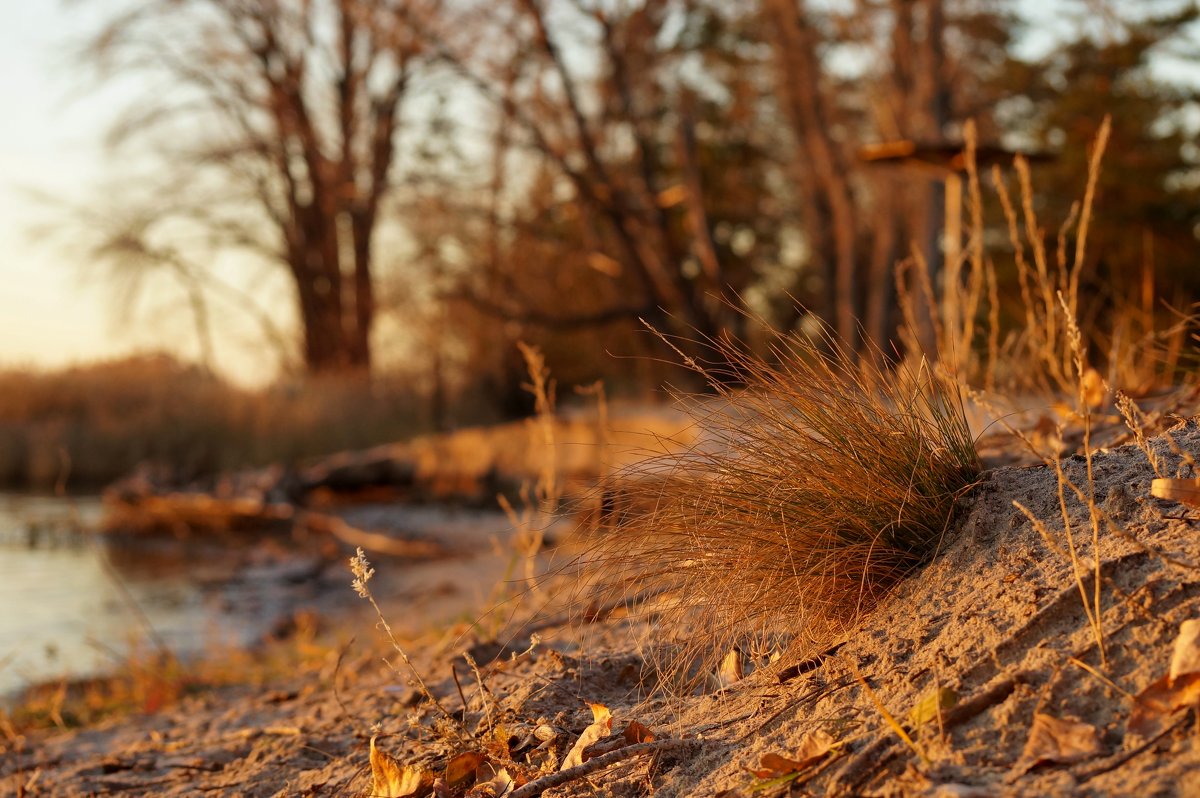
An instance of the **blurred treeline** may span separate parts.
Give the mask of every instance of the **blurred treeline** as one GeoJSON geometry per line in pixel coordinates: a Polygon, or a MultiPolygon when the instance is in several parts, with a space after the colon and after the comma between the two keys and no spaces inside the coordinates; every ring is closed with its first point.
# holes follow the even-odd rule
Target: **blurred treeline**
{"type": "Polygon", "coordinates": [[[302,385],[283,382],[262,390],[246,391],[219,380],[203,370],[166,356],[141,356],[50,372],[0,371],[0,486],[39,489],[95,489],[144,467],[147,478],[175,483],[241,467],[294,462],[302,458],[409,437],[430,421],[412,412],[417,398],[406,382],[380,377],[368,384],[310,377],[302,385]]]}
{"type": "MultiPolygon", "coordinates": [[[[1036,213],[1050,249],[1085,185],[1090,141],[1107,113],[1114,121],[1081,276],[1084,317],[1102,338],[1116,301],[1136,296],[1144,313],[1167,315],[1154,296],[1185,306],[1200,286],[1195,260],[1200,204],[1197,8],[1193,2],[1087,0],[630,0],[142,0],[128,4],[84,47],[85,62],[102,78],[132,79],[150,88],[109,133],[122,170],[89,215],[91,259],[109,280],[158,283],[182,298],[205,360],[220,362],[220,313],[243,312],[256,321],[287,375],[388,371],[383,347],[399,339],[413,418],[441,426],[528,409],[517,340],[539,345],[562,385],[605,380],[615,393],[651,390],[663,380],[662,347],[638,322],[691,338],[728,334],[757,345],[741,306],[781,329],[809,329],[820,318],[854,346],[890,344],[900,323],[895,264],[919,249],[938,289],[946,205],[938,172],[866,162],[862,147],[901,140],[954,151],[972,119],[981,149],[1035,152],[1036,213]],[[276,275],[285,289],[263,292],[260,275],[276,275]]],[[[1020,299],[1007,228],[990,191],[983,232],[1002,296],[1020,299]]],[[[1001,315],[1006,330],[1022,325],[1019,301],[1001,315]]]]}

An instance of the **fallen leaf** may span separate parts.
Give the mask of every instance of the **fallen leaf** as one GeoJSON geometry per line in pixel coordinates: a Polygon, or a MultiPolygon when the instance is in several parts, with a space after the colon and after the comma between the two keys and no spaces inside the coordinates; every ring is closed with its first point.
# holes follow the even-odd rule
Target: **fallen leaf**
{"type": "Polygon", "coordinates": [[[840,744],[833,737],[823,730],[818,730],[804,736],[793,758],[774,753],[768,753],[761,756],[759,769],[752,769],[751,773],[761,779],[770,779],[802,771],[818,763],[840,744]]]}
{"type": "Polygon", "coordinates": [[[1173,687],[1177,678],[1194,673],[1200,672],[1200,619],[1190,619],[1181,624],[1179,633],[1176,639],[1168,675],[1168,686],[1173,687]]]}
{"type": "Polygon", "coordinates": [[[1128,729],[1144,737],[1152,736],[1161,720],[1183,708],[1200,705],[1200,619],[1190,619],[1182,623],[1174,644],[1173,653],[1167,675],[1151,683],[1136,696],[1133,709],[1127,722],[1128,729]]]}
{"type": "Polygon", "coordinates": [[[593,714],[594,722],[585,729],[572,747],[561,765],[560,770],[564,770],[582,764],[585,760],[583,755],[585,749],[610,734],[612,722],[611,711],[603,704],[590,704],[593,714]]]}
{"type": "Polygon", "coordinates": [[[370,739],[370,762],[373,782],[371,794],[373,798],[419,798],[430,793],[433,788],[433,774],[417,766],[401,765],[395,758],[376,747],[376,736],[370,739]]]}
{"type": "Polygon", "coordinates": [[[502,798],[512,792],[516,785],[514,781],[505,769],[501,769],[490,780],[477,785],[464,795],[473,798],[502,798]]]}
{"type": "Polygon", "coordinates": [[[741,651],[735,647],[726,654],[721,663],[716,677],[717,689],[725,689],[744,678],[744,669],[741,651]]]}
{"type": "Polygon", "coordinates": [[[629,745],[653,741],[656,737],[646,726],[634,720],[627,725],[623,733],[625,743],[629,745]]]}
{"type": "Polygon", "coordinates": [[[1151,484],[1151,494],[1155,497],[1166,500],[1174,501],[1192,506],[1200,506],[1200,478],[1155,478],[1151,484]]]}
{"type": "Polygon", "coordinates": [[[1180,675],[1172,681],[1169,675],[1156,680],[1135,697],[1134,707],[1127,722],[1128,729],[1144,737],[1150,737],[1156,731],[1159,721],[1183,708],[1200,704],[1200,671],[1180,675]]]}
{"type": "Polygon", "coordinates": [[[493,732],[493,737],[504,749],[510,757],[531,749],[540,748],[553,741],[558,737],[559,731],[545,722],[535,726],[531,724],[506,724],[498,725],[493,732]]]}
{"type": "Polygon", "coordinates": [[[1098,731],[1089,724],[1072,719],[1060,719],[1044,713],[1036,713],[1022,755],[1015,768],[1017,775],[1022,774],[1041,764],[1068,764],[1084,760],[1100,754],[1102,750],[1098,731]]]}
{"type": "Polygon", "coordinates": [[[937,722],[938,717],[955,706],[958,700],[958,694],[952,689],[943,687],[932,690],[923,696],[908,713],[908,720],[912,726],[918,727],[937,722]]]}
{"type": "Polygon", "coordinates": [[[456,787],[475,779],[479,768],[488,760],[482,752],[464,752],[452,758],[446,767],[444,777],[449,786],[456,787]]]}

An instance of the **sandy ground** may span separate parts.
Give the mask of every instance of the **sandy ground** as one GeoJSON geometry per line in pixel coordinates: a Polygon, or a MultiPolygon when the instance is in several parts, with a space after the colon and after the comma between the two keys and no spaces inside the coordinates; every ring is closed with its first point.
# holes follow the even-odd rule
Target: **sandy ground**
{"type": "MultiPolygon", "coordinates": [[[[1068,551],[1056,475],[1046,466],[1007,466],[988,471],[963,508],[938,557],[891,592],[850,637],[752,672],[723,690],[688,696],[659,696],[645,651],[670,639],[651,613],[631,618],[594,613],[575,625],[546,615],[500,633],[506,649],[489,643],[489,625],[461,624],[414,642],[418,668],[451,715],[465,719],[460,739],[401,676],[378,663],[379,650],[358,637],[379,635],[365,623],[352,647],[330,655],[319,669],[264,688],[237,687],[200,696],[157,714],[112,721],[94,728],[7,741],[0,765],[0,794],[39,796],[103,795],[360,796],[372,794],[368,739],[404,762],[439,769],[457,752],[480,750],[515,774],[535,775],[538,763],[559,761],[592,721],[591,702],[610,708],[615,732],[634,719],[662,738],[693,741],[652,755],[635,756],[551,790],[552,795],[918,795],[941,796],[1068,795],[1200,796],[1200,753],[1192,709],[1164,715],[1138,734],[1128,725],[1135,695],[1167,673],[1181,621],[1200,617],[1200,512],[1149,497],[1153,473],[1142,450],[1126,444],[1095,455],[1095,499],[1119,530],[1105,529],[1100,536],[1102,654],[1080,593],[1092,594],[1094,557],[1088,508],[1068,493],[1066,507],[1083,573],[1078,581],[1068,551]],[[753,775],[765,753],[793,757],[818,730],[839,744],[784,783],[753,775]],[[1086,750],[1025,756],[1035,718],[1082,724],[1074,727],[1086,750]],[[923,697],[956,694],[919,724],[910,713],[923,697]],[[1013,505],[1016,500],[1044,523],[1045,535],[1013,505]],[[464,653],[485,663],[500,650],[500,657],[473,673],[464,653]],[[547,745],[529,735],[541,725],[547,745]],[[905,728],[905,742],[884,715],[905,728]]],[[[1200,427],[1191,420],[1150,441],[1171,476],[1181,469],[1177,447],[1200,459],[1200,427]]],[[[405,626],[405,601],[418,602],[446,586],[462,589],[463,572],[418,577],[414,568],[404,600],[387,602],[386,612],[405,626]]],[[[1083,486],[1086,463],[1076,457],[1063,462],[1066,476],[1083,486]]],[[[496,559],[478,564],[479,586],[494,584],[496,559]]]]}

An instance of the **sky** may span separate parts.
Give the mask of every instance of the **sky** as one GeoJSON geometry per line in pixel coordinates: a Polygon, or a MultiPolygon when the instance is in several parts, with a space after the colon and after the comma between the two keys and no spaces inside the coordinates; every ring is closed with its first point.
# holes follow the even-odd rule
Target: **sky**
{"type": "MultiPolygon", "coordinates": [[[[112,0],[65,3],[60,0],[0,0],[0,98],[6,111],[0,123],[0,368],[54,368],[149,351],[166,351],[194,360],[198,349],[190,320],[185,313],[154,312],[155,301],[135,309],[122,306],[117,294],[91,270],[77,242],[47,229],[71,214],[67,208],[94,200],[97,188],[121,166],[104,144],[104,133],[117,114],[138,96],[139,85],[96,86],[74,61],[73,49],[118,4],[112,0]]],[[[274,377],[274,357],[248,344],[247,324],[233,324],[217,343],[219,369],[238,382],[251,386],[274,377]]]]}
{"type": "Polygon", "coordinates": [[[36,365],[50,367],[122,354],[146,346],[132,331],[120,333],[106,292],[99,285],[87,285],[78,262],[65,245],[37,233],[37,228],[53,220],[59,211],[38,194],[78,202],[103,171],[104,155],[100,139],[115,99],[111,90],[91,97],[84,95],[68,54],[68,45],[95,23],[95,15],[66,9],[56,0],[41,0],[29,3],[0,0],[0,95],[7,110],[0,126],[0,367],[36,365]]]}
{"type": "MultiPolygon", "coordinates": [[[[135,98],[140,87],[130,84],[89,89],[87,74],[72,62],[71,49],[121,0],[91,0],[66,4],[60,0],[0,0],[0,98],[6,111],[0,122],[0,366],[49,368],[163,348],[190,359],[196,355],[196,340],[183,313],[159,315],[152,324],[130,324],[129,319],[146,320],[144,312],[118,306],[112,291],[88,274],[88,262],[64,240],[39,233],[38,228],[63,218],[64,210],[36,195],[51,196],[69,204],[80,204],[95,196],[95,188],[120,165],[103,146],[104,132],[118,111],[135,98]]],[[[248,343],[252,338],[245,326],[232,321],[217,342],[218,365],[226,375],[244,384],[262,383],[274,377],[271,359],[248,343]]],[[[1048,22],[1035,36],[1044,48],[1049,41],[1056,1],[1022,0],[1022,10],[1048,22]]]]}

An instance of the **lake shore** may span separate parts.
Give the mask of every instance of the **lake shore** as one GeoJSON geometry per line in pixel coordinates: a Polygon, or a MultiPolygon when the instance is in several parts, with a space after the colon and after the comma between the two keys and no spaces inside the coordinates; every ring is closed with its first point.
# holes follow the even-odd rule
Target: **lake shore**
{"type": "MultiPolygon", "coordinates": [[[[1186,512],[1150,496],[1151,469],[1143,451],[1130,442],[1095,454],[1097,501],[1129,535],[1105,535],[1100,548],[1100,637],[1080,596],[1094,587],[1065,554],[1054,469],[1041,465],[1008,466],[986,472],[934,561],[900,585],[847,638],[779,663],[743,661],[743,677],[689,696],[658,693],[653,652],[671,631],[656,628],[653,603],[568,616],[545,610],[533,622],[536,600],[505,608],[505,627],[491,634],[484,624],[458,623],[420,634],[397,633],[434,697],[463,730],[456,734],[436,707],[421,697],[400,661],[395,671],[378,660],[390,653],[370,615],[339,630],[355,640],[326,650],[303,670],[261,684],[221,687],[155,714],[114,719],[81,731],[30,734],[11,747],[0,777],[22,795],[83,795],[119,791],[129,794],[357,795],[371,790],[369,740],[405,764],[441,772],[453,756],[473,751],[528,778],[549,753],[561,758],[593,721],[592,703],[607,706],[615,733],[637,720],[661,740],[689,741],[653,757],[631,755],[591,778],[615,795],[642,795],[652,782],[657,795],[746,794],[772,779],[820,794],[984,795],[1033,794],[1113,795],[1170,783],[1186,794],[1200,761],[1187,709],[1138,715],[1147,698],[1133,699],[1166,675],[1181,622],[1200,616],[1200,541],[1186,512]],[[779,755],[799,762],[818,731],[833,741],[797,769],[774,772],[779,755]],[[1041,750],[1047,729],[1074,739],[1074,749],[1041,750]],[[1049,538],[1014,506],[1017,501],[1053,531],[1049,538]],[[544,726],[551,742],[523,738],[544,726]],[[899,718],[905,738],[887,718],[899,718]]],[[[1180,452],[1200,457],[1200,427],[1191,420],[1148,443],[1172,472],[1182,463],[1180,452]]],[[[420,600],[438,601],[436,580],[407,584],[409,600],[384,604],[384,615],[401,630],[420,600]]],[[[385,596],[406,580],[403,570],[377,561],[376,593],[385,596]]],[[[1088,529],[1088,506],[1069,498],[1066,515],[1078,531],[1088,529]]],[[[585,780],[560,787],[557,795],[592,794],[585,780]]],[[[1082,478],[1083,462],[1068,459],[1063,466],[1070,479],[1082,478]]],[[[1075,539],[1085,566],[1090,562],[1090,543],[1080,532],[1075,539]]],[[[466,569],[490,585],[479,561],[466,569]]]]}

